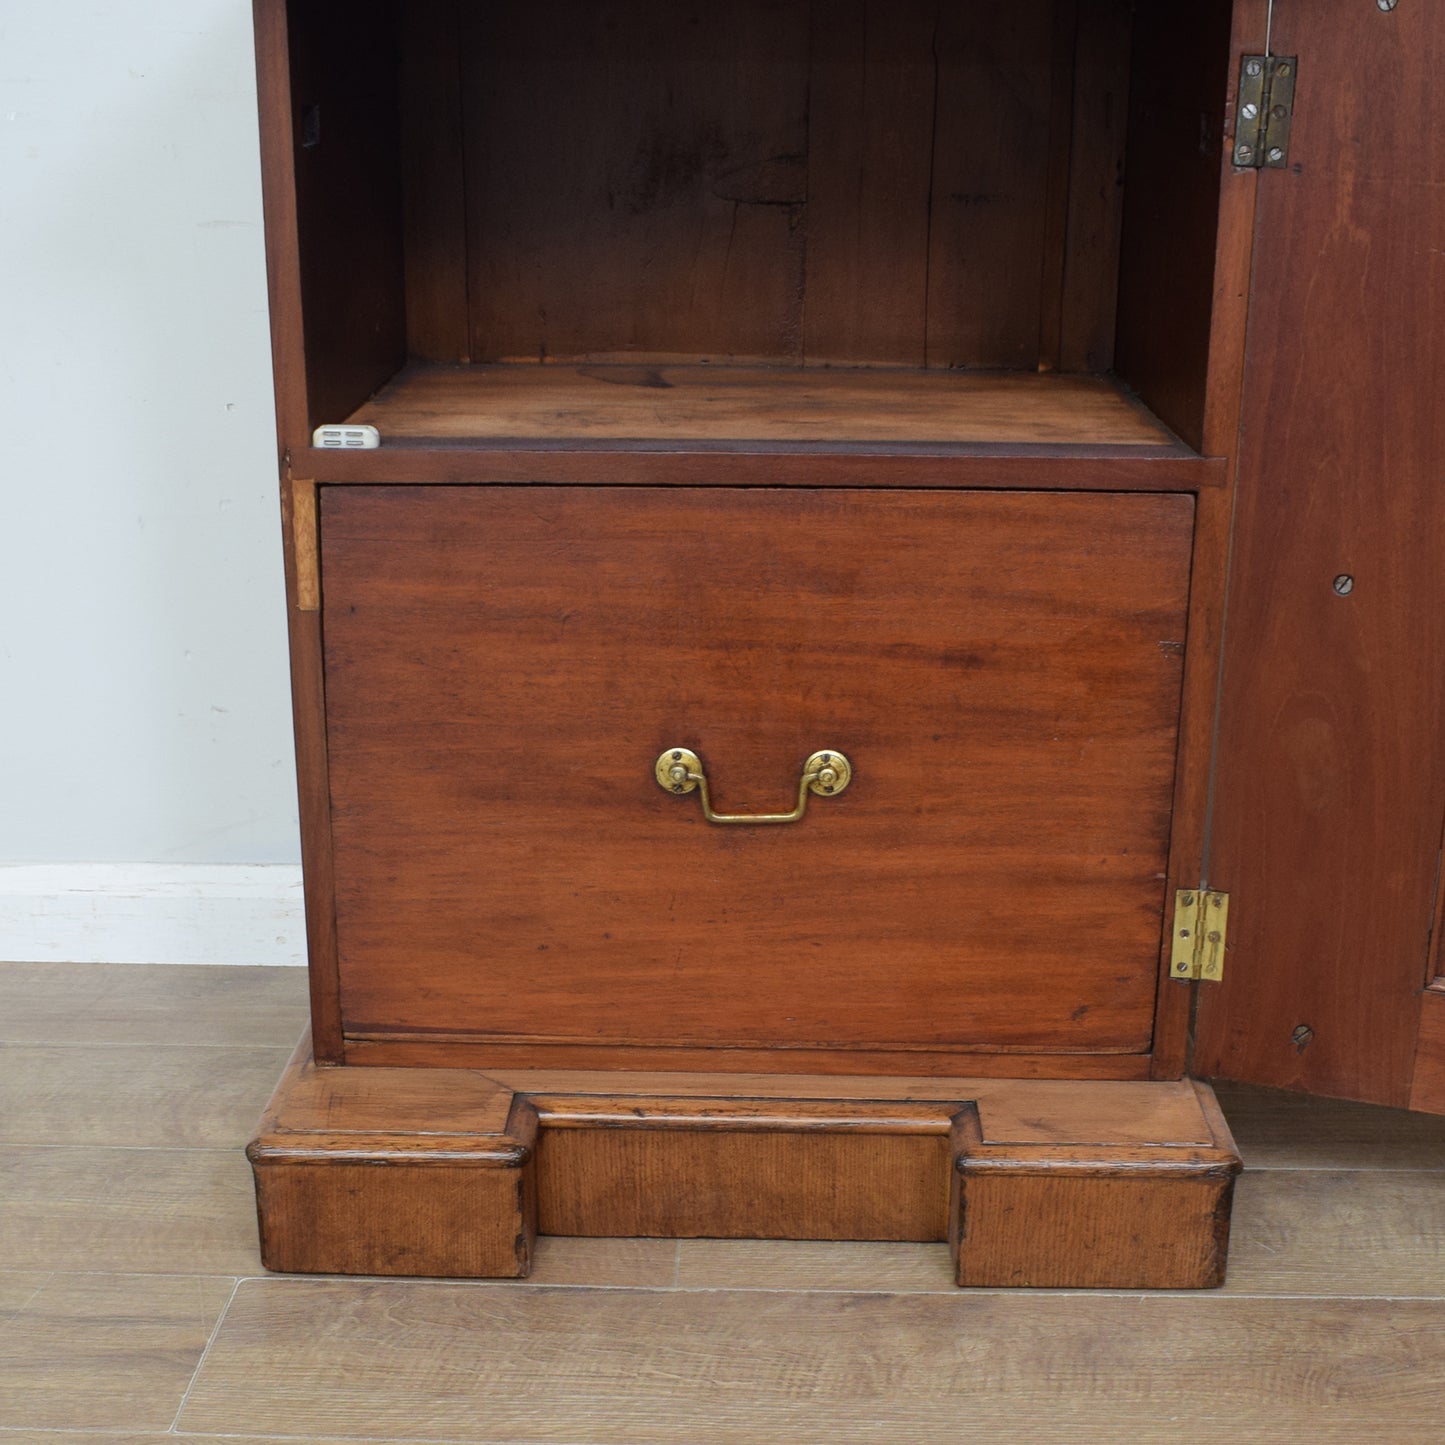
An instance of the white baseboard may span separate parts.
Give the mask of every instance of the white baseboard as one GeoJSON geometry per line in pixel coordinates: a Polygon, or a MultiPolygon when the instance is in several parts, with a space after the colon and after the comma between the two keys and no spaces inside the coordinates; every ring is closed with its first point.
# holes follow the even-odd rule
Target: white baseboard
{"type": "Polygon", "coordinates": [[[306,959],[301,871],[297,865],[61,864],[53,865],[0,865],[0,959],[19,962],[78,962],[249,965],[303,965],[306,959]]]}

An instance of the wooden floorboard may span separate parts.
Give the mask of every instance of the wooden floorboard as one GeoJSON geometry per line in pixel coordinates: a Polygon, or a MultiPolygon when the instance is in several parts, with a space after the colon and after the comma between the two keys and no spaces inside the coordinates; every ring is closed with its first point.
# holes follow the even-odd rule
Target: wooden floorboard
{"type": "Polygon", "coordinates": [[[243,1282],[179,1418],[185,1430],[373,1434],[405,1439],[754,1445],[758,1440],[955,1442],[965,1420],[975,1433],[1012,1429],[1022,1439],[1102,1438],[1087,1427],[1107,1414],[1115,1429],[1146,1430],[1171,1417],[1201,1430],[1230,1428],[1239,1440],[1282,1425],[1311,1434],[1438,1428],[1438,1393],[1445,1388],[1445,1302],[1291,1301],[1205,1296],[1033,1296],[1005,1292],[903,1295],[734,1291],[518,1290],[486,1285],[255,1280],[243,1282]]]}
{"type": "Polygon", "coordinates": [[[130,1276],[119,1274],[54,1274],[0,1328],[0,1425],[71,1429],[119,1426],[135,1429],[169,1428],[233,1287],[233,1280],[200,1275],[130,1276]]]}
{"type": "Polygon", "coordinates": [[[13,1044],[0,1049],[0,1144],[213,1148],[241,1147],[247,1142],[260,1111],[292,1052],[287,1048],[218,1049],[202,1046],[124,1045],[107,1047],[13,1044]]]}
{"type": "Polygon", "coordinates": [[[1390,1442],[1436,1441],[1445,1367],[1445,1120],[1227,1085],[1220,1092],[1247,1164],[1238,1189],[1229,1283],[1216,1294],[955,1291],[942,1245],[543,1238],[531,1281],[505,1284],[278,1278],[258,1269],[249,1174],[239,1151],[270,1091],[305,1010],[300,971],[0,964],[0,1441],[289,1441],[553,1442],[557,1445],[771,1445],[775,1441],[1111,1441],[1390,1442]]]}
{"type": "Polygon", "coordinates": [[[234,967],[104,964],[4,964],[0,966],[0,1043],[215,1045],[219,1047],[292,1046],[307,1022],[307,990],[304,970],[284,967],[234,967]]]}

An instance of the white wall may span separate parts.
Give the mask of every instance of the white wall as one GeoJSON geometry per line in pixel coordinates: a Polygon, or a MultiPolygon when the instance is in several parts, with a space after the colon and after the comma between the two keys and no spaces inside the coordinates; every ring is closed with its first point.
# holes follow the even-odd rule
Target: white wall
{"type": "Polygon", "coordinates": [[[0,598],[0,862],[291,863],[298,857],[273,438],[250,13],[248,0],[0,0],[0,598]]]}

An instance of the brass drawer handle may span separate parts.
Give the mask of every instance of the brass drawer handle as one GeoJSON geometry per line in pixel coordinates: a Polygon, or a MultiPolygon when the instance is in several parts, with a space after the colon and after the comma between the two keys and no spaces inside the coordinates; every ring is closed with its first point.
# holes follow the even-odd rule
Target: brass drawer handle
{"type": "Polygon", "coordinates": [[[851,779],[851,765],[844,755],[836,751],[817,751],[807,759],[799,782],[797,802],[792,812],[775,814],[718,814],[711,806],[708,784],[701,760],[696,753],[684,748],[674,748],[663,751],[655,764],[655,774],[659,785],[668,792],[683,795],[699,789],[705,820],[718,824],[782,824],[796,822],[805,815],[809,792],[823,796],[835,796],[847,787],[851,779]]]}

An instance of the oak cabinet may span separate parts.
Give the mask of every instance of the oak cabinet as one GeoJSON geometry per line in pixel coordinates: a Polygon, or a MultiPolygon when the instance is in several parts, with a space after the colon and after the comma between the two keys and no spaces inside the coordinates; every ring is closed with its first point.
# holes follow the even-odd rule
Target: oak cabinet
{"type": "MultiPolygon", "coordinates": [[[[1322,250],[1282,208],[1292,188],[1342,215],[1361,161],[1328,124],[1333,69],[1407,64],[1421,84],[1393,100],[1402,134],[1431,109],[1426,58],[1445,49],[1445,24],[1333,0],[1318,32],[1294,0],[1276,5],[1267,55],[1264,4],[1041,0],[1005,7],[918,0],[743,0],[739,3],[256,0],[262,132],[312,978],[313,1034],[253,1146],[267,1262],[280,1269],[524,1273],[535,1231],[953,1239],[961,1283],[1201,1285],[1221,1279],[1235,1153],[1207,1088],[1186,1076],[1211,1071],[1406,1102],[1417,1073],[1376,1068],[1356,1041],[1329,1037],[1329,1079],[1312,1080],[1299,1033],[1275,1037],[1276,1014],[1317,1000],[1320,974],[1257,940],[1292,937],[1293,917],[1251,891],[1251,795],[1274,797],[1267,871],[1303,864],[1319,833],[1281,782],[1324,734],[1269,733],[1299,688],[1263,663],[1278,615],[1260,602],[1263,554],[1304,480],[1259,441],[1261,419],[1343,456],[1387,445],[1365,413],[1316,384],[1315,353],[1348,311],[1353,234],[1322,250]],[[1280,271],[1311,254],[1310,345],[1281,322],[1280,271]],[[1229,894],[1236,931],[1193,939],[1188,905],[1229,894]]],[[[1381,530],[1342,554],[1344,479],[1325,472],[1288,609],[1350,626],[1375,605],[1330,580],[1422,540],[1381,530]]],[[[1398,1062],[1436,999],[1421,937],[1418,957],[1372,961],[1398,1062]]],[[[1421,769],[1390,876],[1431,898],[1421,840],[1445,813],[1439,762],[1421,769]]],[[[1386,522],[1441,515],[1416,481],[1440,424],[1412,411],[1419,435],[1387,444],[1406,463],[1376,501],[1386,522]]],[[[1438,316],[1438,264],[1391,239],[1406,220],[1375,211],[1363,222],[1389,257],[1370,285],[1418,283],[1438,316]]],[[[1423,734],[1439,687],[1408,687],[1397,724],[1423,734]]],[[[1414,1101],[1439,1099],[1428,1044],[1414,1101]]],[[[1421,224],[1442,204],[1421,189],[1410,196],[1421,224]]],[[[1340,819],[1363,804],[1325,786],[1340,819]]]]}

